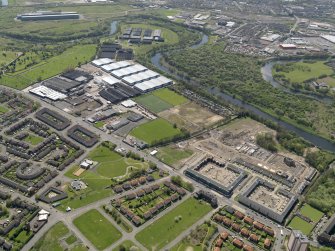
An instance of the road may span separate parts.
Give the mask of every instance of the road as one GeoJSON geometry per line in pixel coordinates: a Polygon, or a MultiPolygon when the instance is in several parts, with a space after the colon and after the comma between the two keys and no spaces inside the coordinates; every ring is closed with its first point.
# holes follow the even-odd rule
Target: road
{"type": "MultiPolygon", "coordinates": [[[[51,215],[48,222],[25,246],[22,250],[27,251],[31,249],[34,245],[56,222],[61,221],[91,250],[96,250],[94,246],[81,233],[72,223],[75,218],[84,213],[92,209],[96,209],[103,213],[112,223],[113,221],[109,216],[105,214],[101,208],[103,204],[108,204],[111,200],[122,196],[125,193],[121,193],[98,201],[80,208],[68,213],[61,212],[41,202],[36,202],[39,206],[51,212],[51,215]]],[[[177,171],[166,165],[150,155],[124,143],[121,138],[115,135],[106,133],[79,118],[71,115],[54,107],[52,104],[46,102],[27,92],[26,95],[34,101],[41,103],[42,106],[59,112],[65,117],[72,121],[72,125],[78,124],[87,128],[98,135],[102,141],[111,141],[118,146],[138,154],[148,161],[152,161],[154,163],[161,169],[166,171],[171,175],[175,175],[180,176],[189,181],[195,183],[185,176],[181,170],[177,171]]],[[[284,236],[280,236],[280,228],[276,224],[266,218],[259,215],[247,208],[241,205],[232,199],[226,198],[219,194],[216,194],[219,200],[220,206],[230,205],[249,215],[273,228],[278,238],[274,250],[280,250],[284,236]]],[[[148,250],[135,240],[136,234],[154,221],[154,220],[172,210],[181,202],[177,202],[154,218],[139,227],[134,229],[131,233],[125,233],[117,224],[113,223],[123,234],[122,238],[105,250],[111,250],[121,243],[125,240],[130,240],[132,241],[143,250],[148,250]]],[[[168,249],[175,245],[193,229],[196,225],[201,223],[210,218],[213,213],[213,211],[197,222],[190,228],[184,232],[177,238],[164,248],[168,249]]],[[[76,163],[80,163],[84,159],[86,154],[92,149],[87,147],[85,150],[85,154],[76,160],[76,163]]],[[[59,173],[58,179],[65,181],[68,179],[64,176],[65,170],[59,173]]],[[[14,194],[31,202],[35,202],[35,200],[31,198],[27,198],[18,193],[14,192],[14,194]]],[[[201,189],[211,191],[211,190],[204,186],[199,184],[196,189],[197,190],[201,189]]],[[[68,137],[65,132],[60,132],[64,137],[68,137]]],[[[289,232],[284,229],[285,235],[289,232]]],[[[21,93],[20,91],[15,90],[9,89],[21,93]]],[[[189,193],[186,197],[192,196],[189,193]]]]}

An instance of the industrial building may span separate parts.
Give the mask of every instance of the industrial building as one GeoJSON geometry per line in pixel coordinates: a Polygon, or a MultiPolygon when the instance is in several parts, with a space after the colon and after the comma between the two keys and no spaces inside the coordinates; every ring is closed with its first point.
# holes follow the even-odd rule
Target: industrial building
{"type": "Polygon", "coordinates": [[[22,21],[30,21],[49,20],[53,20],[72,19],[79,19],[80,15],[76,12],[62,12],[42,11],[36,11],[38,12],[30,13],[26,13],[17,15],[17,19],[21,20],[22,21]]]}
{"type": "Polygon", "coordinates": [[[29,91],[29,92],[38,96],[42,98],[47,98],[53,101],[61,100],[66,98],[68,96],[64,94],[53,90],[45,86],[41,85],[42,86],[39,86],[30,90],[29,91]]]}
{"type": "Polygon", "coordinates": [[[94,66],[98,67],[102,67],[101,66],[109,64],[114,62],[115,61],[109,58],[101,58],[99,59],[94,60],[91,62],[94,66]]]}
{"type": "Polygon", "coordinates": [[[98,67],[110,75],[102,77],[101,83],[107,86],[99,92],[100,96],[112,103],[118,103],[125,100],[138,95],[144,93],[160,88],[173,84],[173,81],[139,64],[132,61],[125,61],[113,62],[106,64],[104,63],[108,62],[104,59],[101,59],[92,61],[92,64],[98,67]]]}
{"type": "Polygon", "coordinates": [[[43,85],[58,92],[65,94],[67,94],[71,93],[80,89],[82,84],[81,82],[75,81],[68,79],[59,77],[56,77],[43,81],[43,85]]]}

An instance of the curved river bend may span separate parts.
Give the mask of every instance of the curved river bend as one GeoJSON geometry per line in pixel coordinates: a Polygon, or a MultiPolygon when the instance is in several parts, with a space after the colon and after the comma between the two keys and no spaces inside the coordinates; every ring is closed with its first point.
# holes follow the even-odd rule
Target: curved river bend
{"type": "MultiPolygon", "coordinates": [[[[263,119],[270,120],[276,123],[282,127],[297,134],[299,136],[303,138],[319,148],[333,152],[335,152],[335,144],[332,142],[323,138],[305,131],[293,125],[279,119],[273,116],[268,114],[253,106],[245,103],[240,100],[236,99],[231,96],[224,93],[217,88],[216,87],[212,88],[208,87],[207,92],[220,98],[236,106],[244,109],[255,114],[263,119]]],[[[172,75],[179,80],[184,80],[179,76],[172,72],[166,67],[161,64],[162,54],[159,52],[152,56],[151,61],[152,64],[162,71],[166,72],[168,74],[172,75]]],[[[191,47],[195,49],[200,47],[208,42],[208,36],[204,34],[201,41],[191,47]]]]}

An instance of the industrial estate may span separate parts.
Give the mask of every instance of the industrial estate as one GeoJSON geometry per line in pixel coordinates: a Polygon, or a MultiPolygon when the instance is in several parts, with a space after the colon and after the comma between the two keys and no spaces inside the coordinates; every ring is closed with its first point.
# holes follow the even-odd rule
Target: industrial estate
{"type": "Polygon", "coordinates": [[[251,251],[255,250],[326,251],[335,249],[335,209],[334,186],[335,134],[334,111],[335,71],[334,2],[312,0],[255,2],[166,0],[162,1],[56,0],[2,0],[0,6],[0,250],[62,251],[109,250],[113,251],[158,250],[187,251],[251,251]]]}

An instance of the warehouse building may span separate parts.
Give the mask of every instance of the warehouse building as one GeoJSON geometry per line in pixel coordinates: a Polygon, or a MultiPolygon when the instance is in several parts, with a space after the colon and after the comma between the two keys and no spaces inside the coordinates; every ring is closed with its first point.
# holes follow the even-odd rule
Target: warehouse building
{"type": "Polygon", "coordinates": [[[118,62],[113,63],[106,65],[106,66],[103,70],[107,71],[108,69],[108,73],[109,72],[117,70],[128,67],[133,65],[134,64],[128,61],[120,61],[118,62]]]}
{"type": "Polygon", "coordinates": [[[120,80],[115,78],[116,77],[111,76],[107,76],[103,78],[102,79],[102,83],[106,85],[113,85],[117,83],[118,83],[122,82],[120,80]]]}
{"type": "Polygon", "coordinates": [[[146,81],[152,79],[156,78],[160,75],[159,74],[151,70],[147,70],[139,73],[128,76],[123,78],[122,80],[129,85],[132,86],[138,83],[146,81]]]}
{"type": "Polygon", "coordinates": [[[143,93],[152,91],[169,85],[173,84],[173,81],[163,76],[159,76],[158,78],[153,79],[139,83],[134,85],[134,88],[138,90],[143,93]]]}
{"type": "Polygon", "coordinates": [[[123,39],[129,39],[132,32],[132,28],[130,27],[125,30],[120,38],[123,39]]]}
{"type": "Polygon", "coordinates": [[[164,42],[164,38],[162,36],[162,31],[160,30],[154,30],[152,34],[153,40],[156,41],[160,42],[164,42]]]}
{"type": "Polygon", "coordinates": [[[124,67],[124,68],[112,71],[111,74],[115,77],[120,79],[130,75],[145,71],[147,70],[147,68],[139,64],[136,64],[128,67],[124,67]]]}
{"type": "Polygon", "coordinates": [[[28,91],[31,93],[40,97],[41,98],[45,98],[49,99],[53,101],[61,100],[67,98],[67,95],[64,94],[56,91],[45,86],[41,85],[28,91]]]}
{"type": "Polygon", "coordinates": [[[72,80],[59,77],[55,77],[44,81],[43,84],[45,86],[56,91],[64,94],[68,94],[73,93],[73,92],[78,90],[82,87],[82,83],[80,82],[74,81],[72,80]]]}
{"type": "Polygon", "coordinates": [[[105,88],[99,92],[99,95],[108,101],[115,104],[128,99],[139,95],[141,93],[140,92],[124,84],[120,83],[116,83],[111,87],[105,88]]]}
{"type": "Polygon", "coordinates": [[[17,19],[21,20],[22,21],[30,21],[49,20],[53,20],[72,19],[79,19],[79,14],[76,12],[61,12],[43,11],[37,11],[39,12],[30,13],[26,13],[17,15],[17,19]]]}
{"type": "Polygon", "coordinates": [[[101,58],[99,59],[93,60],[92,63],[94,66],[99,67],[103,66],[104,65],[110,64],[114,62],[115,61],[109,58],[101,58]]]}

